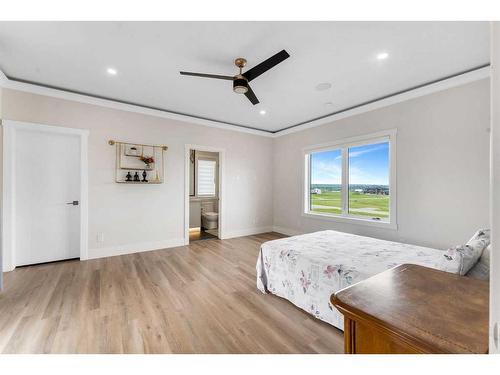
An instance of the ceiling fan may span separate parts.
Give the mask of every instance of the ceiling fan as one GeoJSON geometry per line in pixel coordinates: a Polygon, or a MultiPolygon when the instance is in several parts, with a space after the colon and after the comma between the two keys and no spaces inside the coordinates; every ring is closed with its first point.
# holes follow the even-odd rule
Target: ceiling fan
{"type": "Polygon", "coordinates": [[[284,50],[282,50],[244,73],[242,73],[242,69],[246,66],[247,60],[243,58],[237,58],[234,62],[239,69],[239,74],[232,76],[216,75],[181,71],[180,74],[183,75],[229,80],[233,80],[233,92],[240,94],[244,94],[250,101],[254,105],[260,103],[255,94],[249,85],[249,82],[256,78],[268,70],[272,68],[286,59],[291,56],[284,50]]]}

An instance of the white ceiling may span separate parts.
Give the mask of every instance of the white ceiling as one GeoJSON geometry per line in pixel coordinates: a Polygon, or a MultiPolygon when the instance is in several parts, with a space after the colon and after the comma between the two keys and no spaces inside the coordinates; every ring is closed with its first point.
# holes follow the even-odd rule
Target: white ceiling
{"type": "Polygon", "coordinates": [[[273,132],[404,90],[484,65],[489,63],[489,26],[487,22],[0,22],[0,68],[11,79],[23,80],[184,114],[273,132]],[[246,57],[249,68],[285,48],[291,57],[250,83],[261,103],[253,107],[244,95],[233,94],[230,81],[181,76],[179,70],[228,75],[237,74],[233,61],[237,57],[246,57]],[[317,84],[331,82],[332,88],[322,91],[316,90],[317,84]],[[105,72],[108,67],[114,67],[119,73],[113,77],[105,72]],[[390,57],[381,61],[375,57],[381,52],[388,52],[390,57]],[[263,109],[267,110],[264,116],[258,113],[263,109]]]}

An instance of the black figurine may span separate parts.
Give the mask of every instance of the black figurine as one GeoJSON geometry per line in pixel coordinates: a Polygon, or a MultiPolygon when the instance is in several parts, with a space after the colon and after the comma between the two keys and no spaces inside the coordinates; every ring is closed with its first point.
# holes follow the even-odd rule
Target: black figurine
{"type": "Polygon", "coordinates": [[[145,169],[142,174],[143,177],[142,182],[148,182],[147,178],[146,180],[147,174],[147,173],[145,169]]]}
{"type": "Polygon", "coordinates": [[[134,181],[136,182],[140,182],[140,178],[137,171],[136,173],[135,171],[134,177],[134,181]]]}
{"type": "Polygon", "coordinates": [[[129,170],[126,176],[126,181],[128,182],[132,181],[132,176],[130,172],[129,170]]]}

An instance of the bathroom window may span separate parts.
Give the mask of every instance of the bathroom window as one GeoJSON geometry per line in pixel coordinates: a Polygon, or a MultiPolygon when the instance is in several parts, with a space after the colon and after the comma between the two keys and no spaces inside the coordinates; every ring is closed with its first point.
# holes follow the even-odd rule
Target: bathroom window
{"type": "Polygon", "coordinates": [[[216,184],[217,162],[213,160],[198,159],[197,192],[197,196],[216,196],[216,184]]]}

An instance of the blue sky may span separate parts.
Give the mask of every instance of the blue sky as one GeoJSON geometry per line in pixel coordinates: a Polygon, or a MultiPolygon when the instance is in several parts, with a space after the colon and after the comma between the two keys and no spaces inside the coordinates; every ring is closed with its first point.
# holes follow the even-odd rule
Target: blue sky
{"type": "MultiPolygon", "coordinates": [[[[388,174],[389,170],[389,142],[373,144],[349,148],[349,182],[352,184],[365,184],[388,185],[389,178],[388,174]]],[[[312,184],[341,184],[341,150],[333,150],[311,154],[311,161],[312,166],[311,177],[312,184]]]]}

